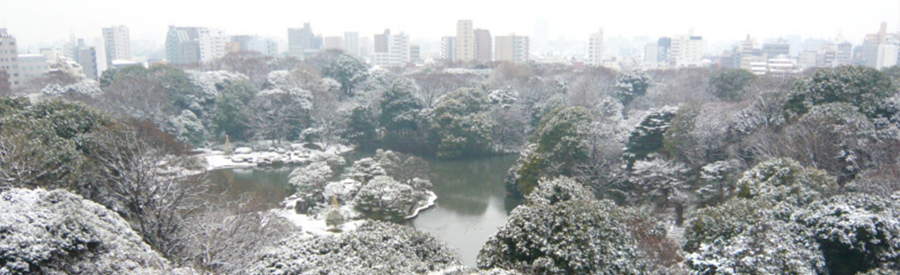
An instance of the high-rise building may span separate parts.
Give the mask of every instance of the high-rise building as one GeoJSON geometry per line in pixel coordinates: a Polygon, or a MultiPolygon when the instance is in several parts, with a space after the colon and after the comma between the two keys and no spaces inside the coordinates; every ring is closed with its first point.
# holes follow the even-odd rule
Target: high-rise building
{"type": "Polygon", "coordinates": [[[378,48],[380,43],[385,43],[385,51],[381,52],[377,50],[372,54],[372,60],[374,65],[379,66],[402,66],[409,62],[410,62],[410,38],[402,32],[398,34],[390,34],[390,30],[386,30],[380,37],[376,35],[375,43],[376,49],[378,48]]]}
{"type": "Polygon", "coordinates": [[[670,63],[674,63],[674,67],[694,67],[699,66],[703,56],[703,41],[701,36],[694,36],[692,31],[687,35],[682,35],[676,36],[671,39],[671,46],[668,57],[670,63]]]}
{"type": "Polygon", "coordinates": [[[344,52],[350,55],[357,56],[361,56],[360,49],[360,38],[358,32],[345,32],[343,41],[344,45],[343,46],[344,52]]]}
{"type": "Polygon", "coordinates": [[[313,55],[322,49],[323,42],[321,36],[316,36],[312,30],[309,22],[305,22],[303,28],[288,28],[288,54],[298,58],[302,58],[313,55]]]}
{"type": "Polygon", "coordinates": [[[409,51],[410,57],[410,62],[417,63],[421,62],[421,50],[420,45],[416,44],[412,44],[409,51]]]}
{"type": "Polygon", "coordinates": [[[79,47],[76,61],[80,64],[82,68],[82,72],[86,78],[94,80],[99,80],[99,73],[97,64],[97,60],[96,51],[95,47],[89,47],[85,46],[83,47],[79,47]]]}
{"type": "Polygon", "coordinates": [[[224,56],[226,52],[226,46],[232,41],[223,31],[214,29],[197,27],[180,27],[170,26],[167,34],[166,45],[166,57],[169,63],[180,64],[208,61],[224,56]]]}
{"type": "Polygon", "coordinates": [[[674,62],[670,62],[671,43],[672,39],[669,37],[660,37],[657,42],[657,46],[658,51],[657,58],[657,62],[664,67],[668,67],[669,64],[674,62]]]}
{"type": "Polygon", "coordinates": [[[658,42],[648,42],[645,46],[644,57],[644,64],[652,66],[657,66],[658,60],[659,51],[659,47],[658,42]]]}
{"type": "Polygon", "coordinates": [[[497,36],[495,39],[495,61],[524,62],[529,60],[529,36],[518,36],[513,34],[508,36],[497,36]]]}
{"type": "Polygon", "coordinates": [[[837,50],[835,60],[835,65],[838,66],[847,65],[851,64],[853,52],[852,53],[853,48],[852,44],[848,42],[844,41],[844,42],[837,44],[837,50]]]}
{"type": "Polygon", "coordinates": [[[776,43],[767,43],[763,44],[762,48],[762,52],[770,59],[776,58],[780,55],[786,56],[790,55],[790,44],[785,41],[779,41],[776,43]]]}
{"type": "Polygon", "coordinates": [[[113,60],[132,60],[131,45],[129,30],[126,26],[119,25],[121,26],[115,26],[102,29],[105,49],[106,55],[105,53],[107,64],[111,64],[113,60]]]}
{"type": "Polygon", "coordinates": [[[339,36],[329,36],[324,38],[324,46],[326,50],[334,49],[335,50],[344,50],[344,46],[343,37],[339,36]]]}
{"type": "Polygon", "coordinates": [[[388,51],[389,44],[390,30],[386,29],[383,34],[375,34],[374,37],[374,52],[377,53],[387,53],[388,51]]]}
{"type": "Polygon", "coordinates": [[[456,48],[456,57],[458,61],[469,62],[475,60],[475,38],[472,20],[458,20],[457,25],[456,48]]]}
{"type": "Polygon", "coordinates": [[[18,56],[18,63],[20,75],[20,81],[24,82],[41,76],[49,72],[50,68],[46,57],[42,54],[23,54],[18,56]]]}
{"type": "Polygon", "coordinates": [[[598,32],[591,34],[589,38],[588,49],[586,64],[592,66],[603,66],[603,57],[604,35],[602,27],[598,32]]]}
{"type": "Polygon", "coordinates": [[[274,56],[278,54],[278,47],[277,42],[272,39],[264,38],[254,35],[237,35],[231,37],[231,41],[236,47],[235,52],[258,52],[263,55],[268,56],[274,56]]]}
{"type": "Polygon", "coordinates": [[[446,60],[451,62],[456,61],[456,41],[455,43],[456,38],[452,36],[445,36],[447,37],[442,37],[441,42],[441,57],[446,60]]]}
{"type": "Polygon", "coordinates": [[[7,81],[11,89],[14,89],[21,85],[20,75],[18,61],[18,53],[17,49],[16,38],[8,33],[6,28],[0,28],[0,70],[4,70],[6,76],[2,77],[8,80],[7,81]]]}
{"type": "Polygon", "coordinates": [[[493,48],[492,37],[489,30],[485,29],[474,29],[475,53],[475,60],[482,62],[488,62],[492,61],[492,52],[493,48]]]}

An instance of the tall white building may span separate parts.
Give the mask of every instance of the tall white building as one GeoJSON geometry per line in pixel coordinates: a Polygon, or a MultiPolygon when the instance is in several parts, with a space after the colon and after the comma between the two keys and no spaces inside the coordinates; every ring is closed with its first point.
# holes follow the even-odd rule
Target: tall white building
{"type": "Polygon", "coordinates": [[[166,43],[166,57],[169,62],[179,64],[209,61],[224,56],[226,52],[226,45],[230,44],[230,39],[223,31],[215,29],[195,27],[180,27],[170,26],[167,36],[166,43]]]}
{"type": "Polygon", "coordinates": [[[360,37],[358,32],[345,32],[344,35],[343,44],[344,52],[350,55],[357,56],[361,56],[360,51],[360,37]]]}
{"type": "Polygon", "coordinates": [[[472,20],[458,20],[457,25],[456,47],[456,61],[460,61],[467,62],[475,60],[475,37],[472,20]]]}
{"type": "Polygon", "coordinates": [[[18,54],[16,42],[16,38],[8,33],[6,28],[0,28],[0,86],[5,86],[4,82],[8,82],[9,86],[14,89],[21,85],[18,61],[18,54]]]}
{"type": "Polygon", "coordinates": [[[603,63],[603,57],[604,35],[602,27],[598,32],[590,35],[588,46],[588,50],[586,64],[592,66],[601,66],[603,63]]]}
{"type": "Polygon", "coordinates": [[[674,61],[676,67],[694,67],[699,66],[703,56],[703,43],[702,36],[694,36],[692,31],[687,35],[681,35],[672,37],[669,58],[674,61]]]}
{"type": "Polygon", "coordinates": [[[410,62],[410,37],[402,32],[398,34],[391,34],[387,30],[383,36],[386,47],[386,51],[382,52],[377,51],[372,54],[372,63],[377,66],[402,66],[409,62],[410,62]]]}
{"type": "Polygon", "coordinates": [[[513,34],[508,36],[495,36],[495,61],[522,62],[529,60],[529,36],[518,36],[513,34]]]}
{"type": "Polygon", "coordinates": [[[132,60],[131,45],[129,30],[126,26],[119,25],[121,26],[115,26],[102,29],[105,49],[106,53],[106,60],[108,64],[115,60],[132,60]]]}
{"type": "Polygon", "coordinates": [[[897,65],[898,55],[898,51],[900,48],[898,45],[890,44],[879,44],[878,47],[877,58],[875,64],[875,69],[879,70],[897,65]]]}
{"type": "Polygon", "coordinates": [[[441,58],[451,62],[456,61],[456,38],[452,36],[445,36],[447,37],[442,37],[441,42],[441,58]]]}

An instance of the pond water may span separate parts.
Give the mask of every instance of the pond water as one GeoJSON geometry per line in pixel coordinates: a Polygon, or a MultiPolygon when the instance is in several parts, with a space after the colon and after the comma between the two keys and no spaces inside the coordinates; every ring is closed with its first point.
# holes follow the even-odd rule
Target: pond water
{"type": "MultiPolygon", "coordinates": [[[[434,186],[433,190],[438,196],[435,207],[422,212],[415,218],[405,223],[423,232],[429,232],[458,251],[464,264],[475,267],[478,252],[489,237],[496,233],[499,226],[505,223],[508,214],[512,209],[521,204],[520,200],[506,198],[503,182],[506,172],[516,161],[516,155],[510,155],[473,160],[447,161],[434,160],[429,162],[431,178],[434,186]]],[[[291,169],[225,169],[210,172],[210,178],[219,192],[231,196],[248,193],[260,196],[275,208],[287,195],[287,180],[291,169]]],[[[355,154],[346,156],[348,163],[371,154],[355,154]]]]}

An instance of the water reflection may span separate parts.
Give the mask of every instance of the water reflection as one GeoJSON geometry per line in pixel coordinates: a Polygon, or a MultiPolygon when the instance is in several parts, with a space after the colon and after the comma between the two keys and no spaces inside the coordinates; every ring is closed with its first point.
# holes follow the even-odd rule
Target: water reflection
{"type": "Polygon", "coordinates": [[[452,247],[457,249],[464,264],[475,267],[477,254],[489,237],[496,233],[498,227],[505,223],[509,211],[520,204],[519,200],[506,198],[503,182],[506,172],[515,162],[517,156],[504,156],[477,160],[451,161],[430,161],[434,191],[439,196],[436,205],[433,209],[423,212],[408,224],[419,230],[433,234],[452,247]]]}
{"type": "MultiPolygon", "coordinates": [[[[458,250],[462,261],[468,266],[476,266],[475,258],[488,237],[496,233],[498,226],[504,224],[508,213],[522,201],[506,198],[503,182],[506,172],[515,162],[517,156],[502,156],[476,160],[447,161],[433,160],[428,161],[434,191],[439,197],[434,208],[420,213],[418,217],[406,223],[419,230],[434,234],[439,239],[458,250]]],[[[260,197],[274,208],[287,196],[288,177],[292,169],[226,169],[209,172],[209,177],[212,182],[214,191],[238,200],[241,194],[253,194],[260,197]]],[[[345,157],[349,163],[364,157],[371,157],[374,153],[356,153],[345,157]]]]}

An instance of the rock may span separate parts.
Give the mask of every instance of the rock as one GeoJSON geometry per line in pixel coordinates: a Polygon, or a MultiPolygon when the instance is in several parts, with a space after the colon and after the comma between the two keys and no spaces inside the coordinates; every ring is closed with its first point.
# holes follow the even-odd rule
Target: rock
{"type": "Polygon", "coordinates": [[[248,154],[252,152],[253,150],[249,147],[239,147],[235,149],[234,148],[234,153],[237,154],[248,154]]]}

